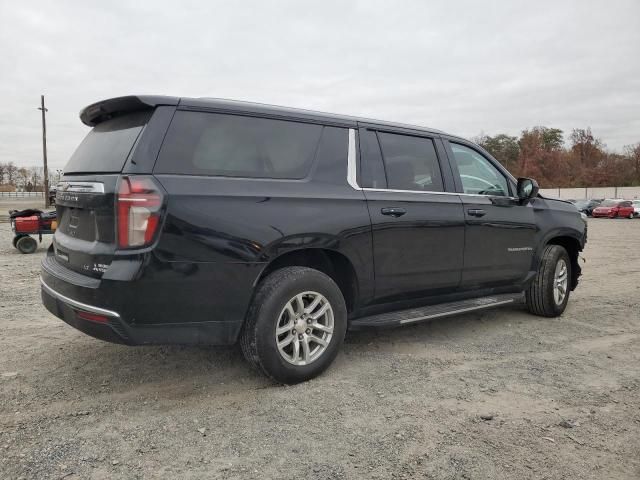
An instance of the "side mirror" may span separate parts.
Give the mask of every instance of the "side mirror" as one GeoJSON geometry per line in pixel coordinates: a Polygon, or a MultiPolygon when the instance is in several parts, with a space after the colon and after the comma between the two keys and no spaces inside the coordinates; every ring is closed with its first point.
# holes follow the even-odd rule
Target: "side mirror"
{"type": "Polygon", "coordinates": [[[538,195],[539,187],[537,183],[534,179],[523,177],[525,178],[518,178],[517,183],[517,196],[521,201],[525,202],[537,196],[538,195]]]}

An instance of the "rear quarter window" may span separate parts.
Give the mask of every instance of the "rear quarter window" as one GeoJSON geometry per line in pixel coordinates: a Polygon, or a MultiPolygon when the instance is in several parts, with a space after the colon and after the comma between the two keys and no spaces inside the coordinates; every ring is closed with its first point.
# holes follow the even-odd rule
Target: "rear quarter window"
{"type": "Polygon", "coordinates": [[[286,179],[300,179],[306,177],[312,165],[322,130],[322,126],[314,124],[237,115],[200,112],[177,111],[169,128],[155,167],[156,173],[286,179]]]}

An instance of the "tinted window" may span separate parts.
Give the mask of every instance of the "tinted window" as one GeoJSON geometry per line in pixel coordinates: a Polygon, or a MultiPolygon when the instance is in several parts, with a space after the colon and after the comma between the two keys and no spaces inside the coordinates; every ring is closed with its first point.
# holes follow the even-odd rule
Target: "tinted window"
{"type": "Polygon", "coordinates": [[[377,137],[375,132],[370,130],[363,130],[361,136],[360,142],[361,148],[361,175],[362,186],[366,188],[387,188],[387,182],[380,148],[377,137]]]}
{"type": "Polygon", "coordinates": [[[139,112],[137,113],[118,117],[103,122],[94,127],[87,135],[70,158],[64,169],[65,173],[78,172],[120,172],[135,142],[151,114],[150,112],[139,112]]]}
{"type": "Polygon", "coordinates": [[[499,196],[508,196],[509,192],[507,180],[503,174],[488,160],[483,156],[474,150],[465,146],[459,144],[451,143],[455,161],[457,165],[464,191],[463,193],[499,196]]]}
{"type": "Polygon", "coordinates": [[[388,187],[390,189],[428,191],[443,191],[443,185],[434,144],[431,139],[419,137],[378,132],[378,136],[383,155],[388,187]]]}
{"type": "Polygon", "coordinates": [[[332,184],[346,184],[347,180],[348,152],[348,129],[339,127],[323,126],[321,138],[315,157],[315,169],[313,173],[314,182],[324,182],[332,184]]]}
{"type": "Polygon", "coordinates": [[[323,126],[294,122],[234,115],[178,111],[175,115],[164,142],[155,170],[161,173],[191,174],[225,176],[301,179],[308,174],[323,126]]]}

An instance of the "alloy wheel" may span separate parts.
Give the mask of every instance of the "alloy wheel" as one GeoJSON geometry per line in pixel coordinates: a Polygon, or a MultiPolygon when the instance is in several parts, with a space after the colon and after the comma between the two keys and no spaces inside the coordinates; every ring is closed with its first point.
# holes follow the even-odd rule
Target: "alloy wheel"
{"type": "Polygon", "coordinates": [[[568,270],[567,265],[565,260],[561,258],[556,265],[554,277],[553,290],[554,300],[557,305],[561,305],[566,297],[568,285],[568,270]]]}
{"type": "Polygon", "coordinates": [[[308,291],[297,294],[286,303],[279,316],[275,331],[275,339],[279,352],[283,359],[294,365],[300,366],[309,365],[318,359],[327,349],[333,335],[334,325],[334,314],[331,305],[325,296],[317,292],[308,291]]]}

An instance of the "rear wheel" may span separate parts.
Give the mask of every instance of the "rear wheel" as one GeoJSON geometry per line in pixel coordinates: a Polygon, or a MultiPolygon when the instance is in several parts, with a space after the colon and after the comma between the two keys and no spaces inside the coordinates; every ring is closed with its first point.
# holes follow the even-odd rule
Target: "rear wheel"
{"type": "Polygon", "coordinates": [[[20,234],[16,234],[18,235],[15,235],[12,241],[13,247],[16,248],[17,248],[17,243],[19,239],[24,237],[26,235],[20,234]]]}
{"type": "Polygon", "coordinates": [[[16,247],[21,253],[26,254],[30,254],[35,252],[37,248],[37,244],[36,240],[29,236],[24,236],[19,238],[16,242],[16,247]]]}
{"type": "Polygon", "coordinates": [[[343,341],[346,330],[347,316],[345,301],[339,288],[331,278],[319,271],[304,267],[288,267],[276,271],[266,277],[258,286],[241,335],[240,343],[245,358],[261,372],[278,382],[288,384],[298,383],[315,377],[322,373],[334,360],[343,341]]]}
{"type": "Polygon", "coordinates": [[[527,307],[530,312],[536,315],[548,317],[555,317],[561,315],[565,310],[570,294],[571,262],[568,253],[561,245],[547,245],[544,250],[539,270],[525,294],[527,307]]]}
{"type": "Polygon", "coordinates": [[[633,212],[629,214],[627,218],[632,219],[634,218],[634,214],[633,212]]]}

